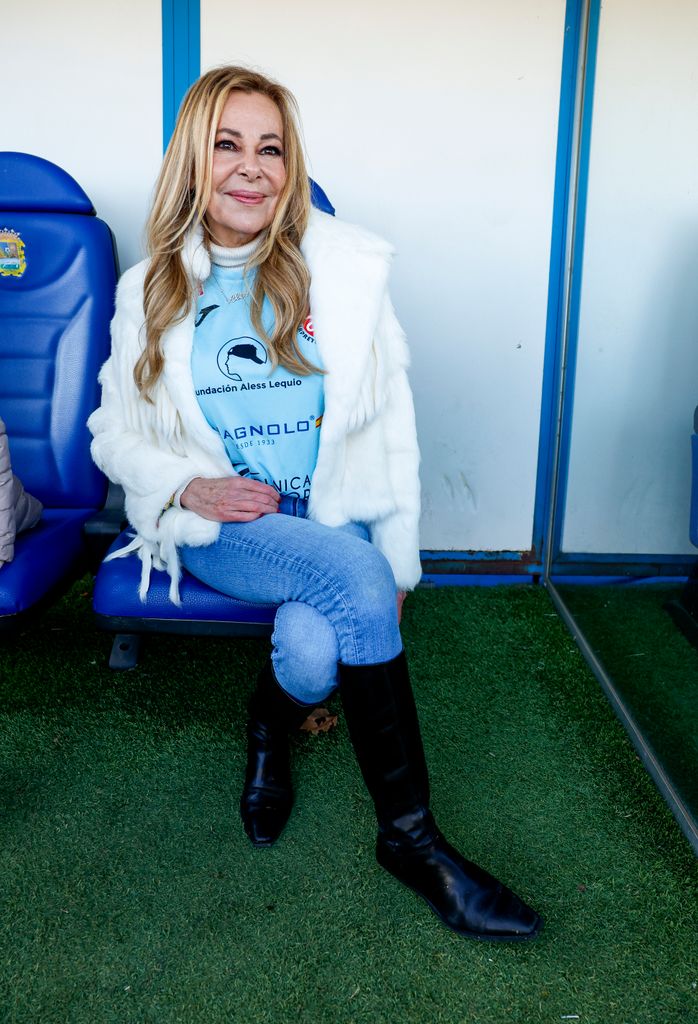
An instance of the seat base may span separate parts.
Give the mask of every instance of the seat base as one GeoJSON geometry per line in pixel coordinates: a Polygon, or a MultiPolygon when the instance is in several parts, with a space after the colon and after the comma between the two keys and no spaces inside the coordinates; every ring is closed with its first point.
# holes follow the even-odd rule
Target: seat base
{"type": "Polygon", "coordinates": [[[133,668],[137,665],[141,642],[141,637],[137,634],[117,634],[114,639],[109,660],[109,666],[112,670],[121,671],[133,668]]]}
{"type": "Polygon", "coordinates": [[[76,510],[44,509],[40,522],[35,527],[16,538],[14,559],[0,568],[0,629],[15,628],[27,614],[36,610],[50,597],[55,596],[86,569],[86,552],[83,535],[84,522],[95,510],[76,510]]]}
{"type": "MultiPolygon", "coordinates": [[[[96,577],[93,601],[96,623],[99,628],[117,635],[112,647],[110,666],[115,669],[128,669],[136,666],[140,645],[139,637],[145,634],[160,633],[195,636],[269,636],[272,632],[277,605],[260,605],[230,597],[209,587],[183,569],[180,584],[181,606],[174,605],[169,596],[170,577],[165,571],[152,570],[149,589],[143,602],[138,596],[141,568],[140,559],[134,555],[102,562],[96,577]]],[[[110,547],[110,554],[131,542],[132,530],[125,530],[110,547]]]]}

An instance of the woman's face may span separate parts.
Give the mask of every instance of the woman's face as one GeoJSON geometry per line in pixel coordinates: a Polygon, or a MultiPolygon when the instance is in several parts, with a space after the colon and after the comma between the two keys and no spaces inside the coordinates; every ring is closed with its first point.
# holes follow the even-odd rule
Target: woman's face
{"type": "Polygon", "coordinates": [[[286,176],[282,120],[279,109],[273,101],[262,94],[233,91],[227,101],[217,127],[212,168],[212,194],[206,213],[206,222],[214,243],[236,248],[250,241],[271,223],[286,176]]]}

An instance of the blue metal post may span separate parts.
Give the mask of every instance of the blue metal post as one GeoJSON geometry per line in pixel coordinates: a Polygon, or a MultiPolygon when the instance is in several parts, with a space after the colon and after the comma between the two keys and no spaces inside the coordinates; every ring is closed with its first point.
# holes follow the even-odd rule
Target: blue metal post
{"type": "Polygon", "coordinates": [[[577,170],[576,197],[573,221],[574,225],[573,244],[569,274],[569,301],[565,351],[565,366],[563,370],[563,387],[559,439],[559,452],[553,529],[548,559],[550,563],[559,555],[561,548],[566,504],[572,429],[574,397],[581,299],[586,215],[592,128],[593,102],[601,7],[601,0],[590,0],[589,5],[586,51],[586,68],[581,87],[580,131],[577,170]]]}
{"type": "Polygon", "coordinates": [[[545,565],[552,533],[550,526],[555,504],[554,495],[560,491],[558,480],[561,406],[560,391],[566,379],[570,382],[574,379],[566,375],[564,363],[570,323],[571,276],[574,267],[580,272],[586,188],[580,190],[580,176],[586,177],[591,119],[591,109],[600,0],[567,0],[562,68],[549,278],[548,301],[536,495],[534,508],[533,549],[545,565]],[[584,137],[584,124],[589,130],[584,137]]]}
{"type": "Polygon", "coordinates": [[[163,91],[163,151],[167,148],[173,130],[180,104],[187,89],[200,75],[200,0],[162,0],[163,91]]]}

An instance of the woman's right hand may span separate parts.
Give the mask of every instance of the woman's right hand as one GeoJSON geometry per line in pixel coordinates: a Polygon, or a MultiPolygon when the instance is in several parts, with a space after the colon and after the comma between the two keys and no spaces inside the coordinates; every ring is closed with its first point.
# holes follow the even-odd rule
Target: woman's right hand
{"type": "Polygon", "coordinates": [[[181,506],[190,510],[206,519],[218,522],[247,522],[255,520],[266,514],[278,512],[279,494],[276,489],[262,482],[238,476],[220,478],[207,478],[197,477],[190,482],[182,494],[180,500],[181,506]]]}

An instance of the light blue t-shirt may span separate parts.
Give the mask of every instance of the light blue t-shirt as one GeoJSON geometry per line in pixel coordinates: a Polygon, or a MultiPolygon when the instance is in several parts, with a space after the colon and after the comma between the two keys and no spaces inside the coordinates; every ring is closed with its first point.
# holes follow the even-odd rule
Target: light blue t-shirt
{"type": "MultiPolygon", "coordinates": [[[[322,374],[296,375],[279,366],[270,374],[270,358],[265,346],[251,324],[249,295],[254,281],[253,273],[244,278],[242,268],[214,266],[198,298],[191,366],[196,397],[210,426],[219,432],[236,473],[271,484],[281,493],[308,498],[318,452],[320,427],[324,410],[324,389],[322,374]]],[[[312,364],[321,368],[311,320],[309,316],[297,332],[299,349],[312,364]]],[[[273,310],[265,298],[262,313],[262,323],[268,332],[273,324],[273,310]]]]}

